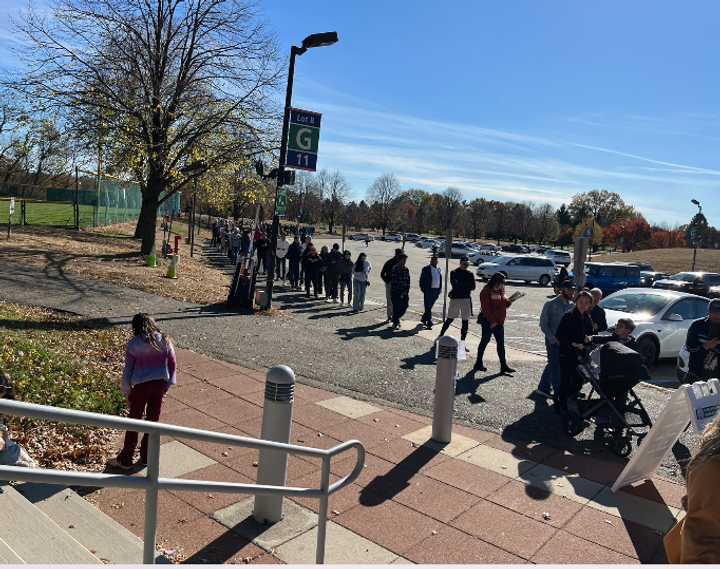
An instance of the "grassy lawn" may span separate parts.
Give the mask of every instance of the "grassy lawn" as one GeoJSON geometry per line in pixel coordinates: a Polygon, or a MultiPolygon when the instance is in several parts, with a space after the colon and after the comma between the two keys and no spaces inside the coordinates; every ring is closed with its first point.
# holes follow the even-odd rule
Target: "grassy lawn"
{"type": "MultiPolygon", "coordinates": [[[[26,206],[26,225],[38,226],[74,227],[74,220],[73,205],[69,203],[45,202],[35,202],[27,201],[26,206]]],[[[103,225],[118,223],[123,223],[137,218],[138,211],[113,208],[100,207],[98,213],[98,224],[103,225]]],[[[94,223],[95,210],[93,206],[80,204],[80,227],[93,227],[94,223]]],[[[8,221],[8,200],[2,199],[0,203],[0,225],[6,225],[8,221]]],[[[16,210],[13,216],[13,224],[18,225],[20,218],[20,201],[16,199],[16,210]]]]}
{"type": "MultiPolygon", "coordinates": [[[[674,249],[656,249],[625,253],[618,253],[593,256],[592,261],[613,262],[621,262],[638,261],[651,263],[655,270],[667,272],[671,274],[690,270],[692,265],[693,250],[688,248],[676,248],[674,249]]],[[[701,271],[720,272],[720,250],[710,249],[699,249],[697,253],[696,270],[701,271]]]]}
{"type": "MultiPolygon", "coordinates": [[[[76,316],[44,309],[0,302],[0,368],[9,373],[14,383],[17,399],[27,402],[108,414],[120,415],[125,413],[125,398],[118,387],[124,361],[124,349],[129,336],[128,331],[110,327],[104,320],[89,320],[76,316]]],[[[14,438],[24,445],[41,466],[51,468],[77,468],[101,470],[109,454],[115,451],[117,433],[109,430],[82,426],[68,426],[31,419],[9,419],[8,423],[14,433],[14,438]]]]}

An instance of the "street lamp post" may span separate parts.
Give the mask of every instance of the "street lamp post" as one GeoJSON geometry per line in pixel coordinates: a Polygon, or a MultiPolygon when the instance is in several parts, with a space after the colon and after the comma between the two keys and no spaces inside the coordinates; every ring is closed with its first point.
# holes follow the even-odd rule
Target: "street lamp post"
{"type": "Polygon", "coordinates": [[[268,273],[266,290],[265,309],[271,308],[274,282],[276,251],[279,226],[279,218],[277,211],[279,192],[285,181],[285,164],[289,123],[296,56],[303,55],[308,49],[332,45],[338,41],[338,36],[336,32],[311,34],[303,40],[301,47],[291,46],[283,123],[281,137],[280,153],[277,174],[277,180],[274,200],[270,250],[270,263],[267,269],[268,273]]]}
{"type": "Polygon", "coordinates": [[[194,189],[191,204],[191,209],[188,221],[188,240],[190,247],[190,257],[194,256],[195,221],[196,211],[197,183],[197,176],[205,170],[207,166],[204,160],[197,160],[180,169],[180,171],[185,174],[190,174],[194,176],[194,189]]]}
{"type": "MultiPolygon", "coordinates": [[[[691,227],[690,230],[691,236],[693,240],[693,255],[692,266],[691,271],[695,271],[696,264],[697,250],[697,244],[698,240],[697,235],[697,231],[696,227],[691,227]]],[[[692,203],[698,207],[698,216],[702,214],[702,206],[699,200],[695,199],[691,199],[691,203],[692,203]]]]}

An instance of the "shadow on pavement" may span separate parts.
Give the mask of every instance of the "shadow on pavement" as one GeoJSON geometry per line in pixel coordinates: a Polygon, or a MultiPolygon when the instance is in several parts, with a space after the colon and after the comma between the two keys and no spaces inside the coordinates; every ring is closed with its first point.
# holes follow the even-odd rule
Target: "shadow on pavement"
{"type": "MultiPolygon", "coordinates": [[[[553,483],[561,478],[561,486],[571,485],[573,492],[579,496],[616,509],[640,561],[644,563],[654,562],[662,545],[657,532],[629,520],[637,514],[637,505],[622,499],[623,494],[614,495],[604,491],[598,493],[597,485],[610,486],[628,462],[612,454],[600,442],[593,440],[577,440],[564,434],[559,416],[544,398],[534,397],[534,410],[505,428],[502,433],[502,439],[513,446],[510,452],[521,461],[519,466],[528,498],[539,501],[548,500],[553,494],[553,483]],[[550,468],[535,468],[538,462],[547,464],[550,468]]],[[[674,515],[651,480],[634,489],[632,493],[658,504],[658,509],[653,514],[654,519],[670,528],[674,523],[674,515]]],[[[689,450],[679,443],[678,453],[689,450]]]]}
{"type": "Polygon", "coordinates": [[[413,329],[407,330],[393,330],[390,326],[379,331],[378,328],[389,325],[385,322],[381,322],[372,325],[354,328],[347,328],[339,329],[335,332],[344,340],[351,340],[360,337],[378,337],[383,339],[400,338],[405,338],[415,336],[424,326],[420,324],[416,325],[413,329]]]}
{"type": "Polygon", "coordinates": [[[391,499],[410,486],[410,480],[427,464],[441,452],[442,446],[431,446],[426,443],[416,449],[384,475],[377,476],[366,485],[361,492],[359,499],[360,503],[370,507],[377,506],[391,499]]]}
{"type": "Polygon", "coordinates": [[[431,345],[428,351],[422,353],[417,355],[404,358],[401,359],[401,369],[410,370],[414,370],[417,366],[426,365],[424,366],[434,365],[436,360],[435,355],[435,345],[431,345]]]}
{"type": "MultiPolygon", "coordinates": [[[[241,549],[252,543],[252,539],[267,531],[267,526],[264,526],[255,521],[253,517],[250,516],[231,529],[227,531],[185,560],[184,559],[183,564],[222,564],[234,557],[241,549]]],[[[237,563],[248,563],[244,560],[238,560],[237,563]]]]}
{"type": "Polygon", "coordinates": [[[0,318],[0,328],[15,330],[40,330],[44,331],[59,330],[71,330],[75,331],[90,330],[102,330],[115,326],[106,318],[95,318],[71,321],[55,321],[33,320],[20,320],[4,319],[0,318]]]}

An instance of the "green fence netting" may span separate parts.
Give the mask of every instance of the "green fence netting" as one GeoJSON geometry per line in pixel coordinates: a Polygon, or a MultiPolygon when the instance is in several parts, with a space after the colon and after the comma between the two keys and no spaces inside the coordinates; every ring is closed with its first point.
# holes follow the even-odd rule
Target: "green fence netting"
{"type": "MultiPolygon", "coordinates": [[[[25,199],[16,196],[16,210],[12,220],[16,224],[62,226],[74,227],[75,223],[74,205],[77,199],[80,227],[92,227],[105,226],[135,221],[139,216],[142,200],[141,188],[135,183],[104,178],[99,188],[81,190],[76,192],[74,188],[51,188],[44,190],[46,199],[25,199]]],[[[176,193],[161,204],[158,215],[162,216],[169,215],[177,216],[180,212],[180,194],[176,193]]],[[[0,198],[0,223],[8,223],[9,198],[0,198]]],[[[39,196],[36,190],[32,195],[39,196]]]]}

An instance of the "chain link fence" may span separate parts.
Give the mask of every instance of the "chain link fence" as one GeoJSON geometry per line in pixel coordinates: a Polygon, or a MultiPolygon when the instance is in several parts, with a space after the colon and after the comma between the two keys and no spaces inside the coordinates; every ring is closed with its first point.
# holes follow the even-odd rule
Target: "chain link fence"
{"type": "MultiPolygon", "coordinates": [[[[136,221],[139,217],[142,201],[142,194],[138,183],[106,175],[101,176],[99,180],[96,174],[78,170],[74,187],[40,187],[29,184],[7,184],[0,187],[0,224],[8,224],[10,197],[15,197],[15,212],[13,216],[13,225],[41,225],[74,228],[100,227],[136,221]]],[[[177,216],[180,212],[180,194],[176,193],[160,205],[158,215],[163,216],[168,215],[177,216]]]]}

